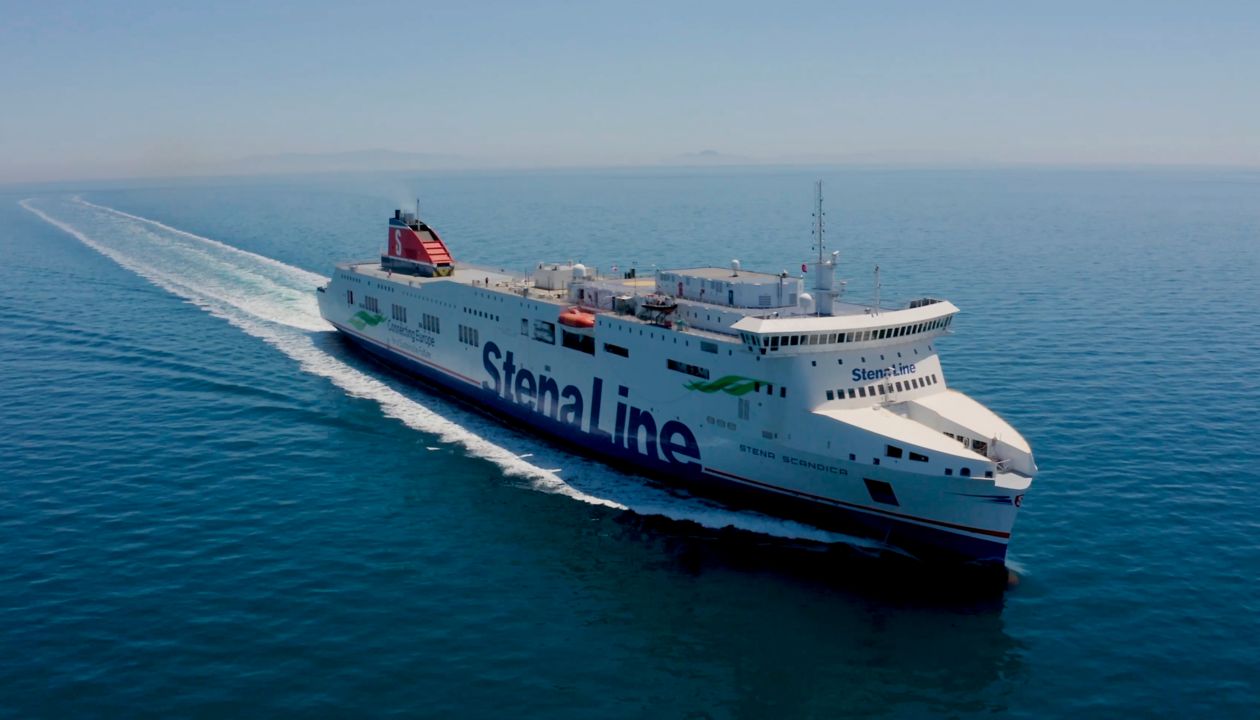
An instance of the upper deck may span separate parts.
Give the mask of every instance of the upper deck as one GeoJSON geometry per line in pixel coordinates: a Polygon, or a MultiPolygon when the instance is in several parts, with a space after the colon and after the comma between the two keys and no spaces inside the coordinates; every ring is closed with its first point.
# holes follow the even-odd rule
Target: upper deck
{"type": "Polygon", "coordinates": [[[532,277],[507,270],[463,263],[449,275],[428,277],[394,272],[373,261],[339,264],[339,269],[382,282],[418,287],[440,283],[452,283],[556,305],[558,309],[577,305],[599,314],[609,313],[624,321],[666,327],[709,337],[718,341],[739,343],[760,354],[793,354],[857,346],[866,347],[893,344],[902,338],[917,339],[946,332],[957,309],[951,302],[925,298],[898,309],[839,302],[830,303],[831,314],[812,313],[810,304],[801,302],[803,278],[715,268],[663,270],[652,277],[639,277],[633,272],[611,277],[596,274],[577,263],[539,263],[532,277]],[[648,298],[665,299],[675,307],[666,315],[641,312],[648,298]],[[757,302],[756,306],[738,305],[741,300],[757,302]]]}

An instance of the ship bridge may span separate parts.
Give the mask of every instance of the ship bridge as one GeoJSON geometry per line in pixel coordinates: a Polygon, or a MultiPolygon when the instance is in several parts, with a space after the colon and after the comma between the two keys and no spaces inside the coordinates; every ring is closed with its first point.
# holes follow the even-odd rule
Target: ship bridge
{"type": "Polygon", "coordinates": [[[948,301],[926,298],[910,302],[906,308],[895,310],[881,310],[872,307],[837,303],[839,313],[831,315],[796,315],[748,316],[731,326],[747,348],[763,354],[786,354],[841,349],[855,345],[861,347],[886,344],[890,341],[931,338],[948,332],[958,308],[948,301]]]}

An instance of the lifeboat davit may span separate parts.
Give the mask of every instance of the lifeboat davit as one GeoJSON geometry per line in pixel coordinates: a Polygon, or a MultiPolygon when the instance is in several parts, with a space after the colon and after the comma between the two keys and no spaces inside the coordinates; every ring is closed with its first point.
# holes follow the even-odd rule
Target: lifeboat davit
{"type": "Polygon", "coordinates": [[[595,324],[595,313],[578,307],[571,307],[560,313],[558,320],[560,324],[572,327],[581,328],[592,328],[595,324]]]}

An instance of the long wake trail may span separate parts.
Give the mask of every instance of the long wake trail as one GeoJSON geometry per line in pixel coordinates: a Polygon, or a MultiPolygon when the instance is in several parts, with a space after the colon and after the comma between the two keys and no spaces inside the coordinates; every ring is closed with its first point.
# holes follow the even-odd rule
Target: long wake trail
{"type": "Polygon", "coordinates": [[[422,403],[378,377],[355,368],[314,344],[314,334],[333,330],[319,314],[313,290],[329,280],[324,276],[153,220],[74,197],[47,201],[20,201],[23,208],[126,269],[262,341],[294,360],[302,371],[325,378],[352,397],[376,401],[384,414],[498,466],[507,475],[525,480],[531,488],[568,497],[585,503],[692,522],[713,529],[730,527],[773,536],[875,547],[881,544],[755,513],[727,509],[698,499],[679,497],[597,462],[562,453],[546,443],[520,435],[474,413],[436,399],[422,403]]]}

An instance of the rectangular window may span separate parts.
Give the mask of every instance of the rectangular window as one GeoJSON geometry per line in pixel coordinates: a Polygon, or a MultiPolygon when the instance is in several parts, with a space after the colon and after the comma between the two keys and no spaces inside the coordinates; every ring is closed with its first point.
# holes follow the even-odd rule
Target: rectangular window
{"type": "Polygon", "coordinates": [[[404,323],[407,321],[406,307],[395,304],[391,304],[391,313],[393,320],[404,323]]]}
{"type": "Polygon", "coordinates": [[[902,381],[895,381],[896,391],[900,392],[904,390],[902,381]]]}
{"type": "Polygon", "coordinates": [[[846,391],[849,399],[854,399],[856,395],[856,392],[854,388],[850,388],[846,391]]]}
{"type": "Polygon", "coordinates": [[[475,347],[479,346],[479,331],[475,328],[469,327],[462,325],[458,326],[460,342],[475,347]]]}
{"type": "Polygon", "coordinates": [[[523,336],[528,336],[529,332],[528,333],[529,324],[527,319],[522,318],[520,324],[520,334],[523,336]]]}
{"type": "Polygon", "coordinates": [[[353,290],[347,290],[347,300],[348,304],[353,305],[354,303],[354,295],[353,290]]]}
{"type": "Polygon", "coordinates": [[[829,402],[830,401],[835,399],[834,395],[834,391],[830,389],[826,391],[826,398],[829,402]]]}
{"type": "Polygon", "coordinates": [[[667,359],[667,367],[672,370],[704,379],[709,379],[710,374],[708,369],[698,366],[671,359],[667,359]]]}
{"type": "Polygon", "coordinates": [[[779,390],[779,394],[780,398],[785,398],[786,396],[786,387],[780,387],[779,390]]]}
{"type": "Polygon", "coordinates": [[[928,462],[928,457],[925,455],[913,451],[909,451],[909,459],[913,461],[924,462],[928,462]]]}
{"type": "Polygon", "coordinates": [[[738,400],[738,415],[739,419],[744,420],[750,419],[750,410],[751,404],[748,399],[740,398],[738,400]]]}
{"type": "Polygon", "coordinates": [[[858,393],[860,397],[864,398],[867,396],[866,389],[864,386],[858,388],[858,393]]]}
{"type": "Polygon", "coordinates": [[[430,314],[424,313],[421,319],[421,325],[422,329],[435,334],[440,334],[440,322],[438,317],[430,314]]]}
{"type": "Polygon", "coordinates": [[[550,344],[555,344],[555,324],[547,321],[535,320],[533,324],[533,338],[538,341],[550,344]]]}
{"type": "Polygon", "coordinates": [[[610,343],[604,343],[604,350],[605,352],[623,357],[629,357],[629,353],[628,349],[621,346],[610,343]]]}
{"type": "Polygon", "coordinates": [[[887,390],[885,386],[886,385],[881,384],[879,385],[878,386],[878,390],[879,394],[883,395],[887,395],[887,390]]]}
{"type": "Polygon", "coordinates": [[[779,346],[779,336],[770,336],[770,347],[773,349],[777,349],[779,346]]]}
{"type": "Polygon", "coordinates": [[[701,351],[706,353],[717,354],[718,350],[718,347],[716,343],[709,341],[700,341],[700,347],[701,351]]]}
{"type": "Polygon", "coordinates": [[[562,330],[562,346],[571,349],[579,351],[587,354],[594,355],[595,351],[595,342],[593,336],[562,330]]]}
{"type": "Polygon", "coordinates": [[[797,346],[800,341],[800,336],[794,335],[790,337],[790,346],[797,346]]]}
{"type": "Polygon", "coordinates": [[[903,451],[900,447],[892,445],[886,445],[886,456],[890,458],[899,458],[903,457],[903,451]]]}
{"type": "Polygon", "coordinates": [[[379,313],[379,304],[377,298],[369,296],[365,296],[364,300],[364,304],[367,309],[374,313],[379,313]]]}

